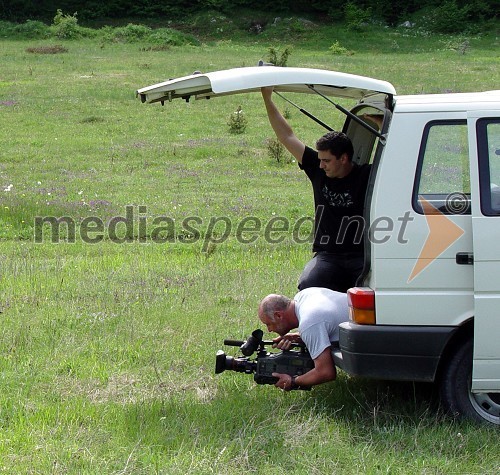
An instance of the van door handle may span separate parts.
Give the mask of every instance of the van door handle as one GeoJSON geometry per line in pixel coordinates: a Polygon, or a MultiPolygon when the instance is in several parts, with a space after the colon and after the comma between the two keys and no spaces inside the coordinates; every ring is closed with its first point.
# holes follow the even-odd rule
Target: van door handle
{"type": "Polygon", "coordinates": [[[459,265],[473,265],[474,262],[473,253],[464,252],[460,252],[456,254],[456,263],[459,265]]]}

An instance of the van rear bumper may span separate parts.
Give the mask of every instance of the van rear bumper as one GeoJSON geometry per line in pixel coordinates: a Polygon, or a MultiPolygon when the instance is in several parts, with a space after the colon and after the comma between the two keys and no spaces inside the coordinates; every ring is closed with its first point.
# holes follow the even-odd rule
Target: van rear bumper
{"type": "Polygon", "coordinates": [[[339,348],[333,349],[333,355],[336,366],[353,375],[390,380],[416,381],[431,382],[435,380],[439,362],[447,343],[458,327],[441,326],[435,327],[380,325],[361,325],[350,322],[345,322],[340,325],[339,342],[339,348]]]}

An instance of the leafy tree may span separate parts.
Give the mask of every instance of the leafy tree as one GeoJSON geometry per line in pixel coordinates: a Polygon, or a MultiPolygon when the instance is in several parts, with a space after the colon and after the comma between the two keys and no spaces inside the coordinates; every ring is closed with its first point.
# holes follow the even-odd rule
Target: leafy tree
{"type": "MultiPolygon", "coordinates": [[[[58,9],[69,15],[77,13],[80,21],[102,18],[136,18],[181,20],[194,13],[211,10],[225,13],[236,12],[243,7],[249,11],[262,12],[275,12],[282,15],[307,15],[332,21],[341,20],[346,4],[350,3],[363,11],[372,11],[373,15],[391,24],[395,24],[421,9],[434,9],[442,6],[443,0],[270,0],[157,0],[30,0],[0,0],[0,18],[12,21],[39,20],[51,21],[58,9]]],[[[500,9],[499,0],[456,0],[457,9],[463,12],[467,11],[467,21],[477,21],[494,18],[500,9]]]]}

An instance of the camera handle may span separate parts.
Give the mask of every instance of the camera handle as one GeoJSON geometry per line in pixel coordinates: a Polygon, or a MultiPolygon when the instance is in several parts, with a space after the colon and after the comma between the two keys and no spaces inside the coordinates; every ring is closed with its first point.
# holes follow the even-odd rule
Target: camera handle
{"type": "MultiPolygon", "coordinates": [[[[223,344],[227,346],[240,347],[247,342],[244,340],[239,340],[225,339],[223,344]]],[[[303,348],[305,349],[306,347],[304,343],[292,343],[290,348],[303,348]]],[[[275,341],[269,340],[264,340],[260,342],[260,345],[265,346],[273,345],[275,341]]]]}
{"type": "MultiPolygon", "coordinates": [[[[239,347],[241,348],[247,342],[244,340],[240,340],[224,339],[224,345],[228,346],[239,347]]],[[[263,351],[265,346],[272,346],[275,342],[271,340],[262,340],[259,345],[257,351],[263,351]]],[[[300,348],[302,351],[306,351],[306,347],[304,343],[291,343],[290,349],[296,348],[300,348]]]]}

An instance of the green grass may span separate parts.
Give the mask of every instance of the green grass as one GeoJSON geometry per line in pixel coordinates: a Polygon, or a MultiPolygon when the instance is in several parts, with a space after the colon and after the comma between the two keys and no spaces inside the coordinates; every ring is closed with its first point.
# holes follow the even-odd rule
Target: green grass
{"type": "MultiPolygon", "coordinates": [[[[491,474],[499,472],[498,429],[452,421],[439,414],[432,388],[409,384],[390,384],[340,376],[338,381],[307,392],[282,393],[271,387],[256,386],[249,376],[232,373],[213,375],[215,353],[225,338],[244,338],[257,326],[256,305],[269,292],[294,293],[298,276],[310,253],[309,242],[295,243],[289,232],[277,232],[280,244],[267,243],[263,232],[275,217],[282,217],[290,226],[313,213],[309,183],[293,164],[276,164],[267,154],[266,139],[272,136],[259,94],[196,102],[144,106],[133,95],[137,88],[197,70],[206,71],[258,63],[271,46],[281,45],[279,35],[245,36],[240,33],[232,38],[204,39],[199,46],[172,47],[163,51],[148,50],[144,44],[103,43],[98,40],[0,40],[0,319],[0,473],[229,474],[242,472],[266,474],[384,473],[399,474],[491,474]],[[96,244],[77,242],[52,244],[47,230],[44,243],[33,243],[35,216],[71,217],[78,224],[88,216],[107,221],[125,214],[128,205],[148,223],[142,242],[137,220],[129,243],[118,244],[105,237],[96,244]],[[174,238],[163,244],[152,240],[155,216],[175,220],[174,238]],[[254,242],[243,245],[236,235],[239,224],[249,216],[261,223],[254,242]],[[230,134],[227,118],[241,105],[249,124],[244,135],[230,134]],[[206,237],[212,218],[230,218],[231,235],[222,243],[223,228],[206,237]],[[200,239],[191,239],[181,223],[187,217],[199,217],[200,239]],[[69,52],[58,54],[33,54],[27,48],[62,44],[69,52]]],[[[375,30],[352,36],[340,28],[313,30],[292,43],[293,35],[285,38],[293,48],[288,65],[330,68],[390,80],[401,93],[486,90],[497,88],[498,42],[494,35],[470,39],[470,49],[463,55],[443,46],[446,37],[408,37],[406,32],[375,30]],[[337,40],[354,55],[332,55],[328,48],[337,40]]],[[[313,96],[291,99],[338,127],[343,119],[313,96]]],[[[297,133],[310,144],[324,131],[293,109],[289,118],[297,133]]]]}

